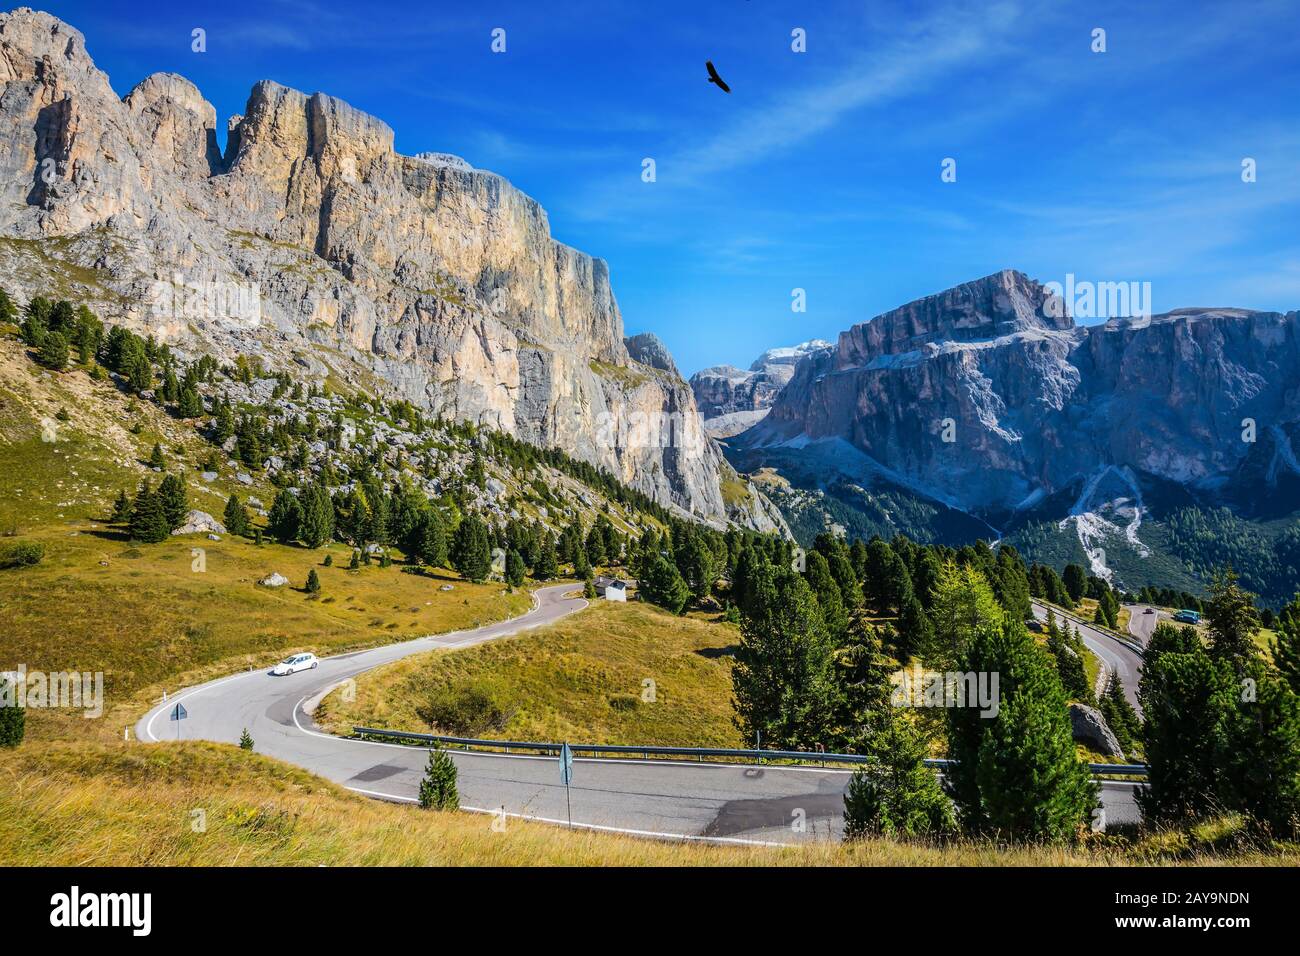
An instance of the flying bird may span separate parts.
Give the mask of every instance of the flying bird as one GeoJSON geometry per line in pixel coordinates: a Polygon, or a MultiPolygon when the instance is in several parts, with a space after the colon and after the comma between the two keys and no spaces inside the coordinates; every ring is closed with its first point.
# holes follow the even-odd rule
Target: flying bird
{"type": "Polygon", "coordinates": [[[725,93],[731,93],[730,87],[720,77],[711,61],[706,61],[706,66],[709,76],[708,81],[714,84],[725,93]]]}

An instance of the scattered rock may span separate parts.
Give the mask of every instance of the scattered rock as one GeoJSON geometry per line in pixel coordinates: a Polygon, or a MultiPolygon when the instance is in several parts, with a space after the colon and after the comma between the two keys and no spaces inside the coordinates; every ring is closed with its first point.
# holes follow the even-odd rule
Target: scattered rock
{"type": "Polygon", "coordinates": [[[172,531],[172,535],[182,535],[200,533],[209,533],[224,534],[227,530],[223,524],[208,513],[197,510],[192,510],[187,513],[181,526],[172,531]]]}
{"type": "Polygon", "coordinates": [[[276,588],[281,587],[289,583],[287,578],[277,572],[274,572],[269,575],[259,580],[258,585],[270,588],[276,588]]]}
{"type": "Polygon", "coordinates": [[[1086,744],[1098,752],[1108,756],[1124,759],[1125,754],[1101,712],[1095,708],[1078,702],[1069,704],[1069,709],[1073,739],[1086,744]]]}

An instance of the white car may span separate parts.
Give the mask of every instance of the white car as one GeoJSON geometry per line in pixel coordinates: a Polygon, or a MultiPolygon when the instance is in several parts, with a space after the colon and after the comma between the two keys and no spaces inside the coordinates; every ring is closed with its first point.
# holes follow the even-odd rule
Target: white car
{"type": "Polygon", "coordinates": [[[303,670],[317,668],[319,661],[313,653],[303,653],[294,655],[275,665],[271,673],[276,676],[285,676],[303,670]]]}

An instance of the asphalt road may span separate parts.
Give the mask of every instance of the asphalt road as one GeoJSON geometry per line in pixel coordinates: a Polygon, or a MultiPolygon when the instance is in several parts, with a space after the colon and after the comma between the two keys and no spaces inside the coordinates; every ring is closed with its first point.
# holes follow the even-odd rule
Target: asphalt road
{"type": "MultiPolygon", "coordinates": [[[[1140,715],[1141,706],[1137,696],[1142,660],[1141,655],[1132,648],[1106,633],[1070,617],[1066,619],[1079,633],[1086,647],[1099,657],[1106,671],[1117,673],[1126,697],[1140,715]]],[[[1032,606],[1035,619],[1045,621],[1049,609],[1045,606],[1034,602],[1032,606]]],[[[1062,620],[1060,612],[1056,611],[1058,622],[1062,620]]]]}
{"type": "MultiPolygon", "coordinates": [[[[423,749],[339,738],[320,733],[308,713],[330,689],[370,668],[440,647],[463,647],[545,625],[586,606],[586,601],[564,597],[574,586],[560,585],[537,590],[535,608],[521,617],[471,631],[446,634],[320,660],[319,668],[279,678],[261,670],[239,674],[180,692],[154,707],[136,725],[138,740],[152,742],[180,738],[235,743],[247,727],[258,752],[291,762],[370,797],[413,803],[428,755],[423,749]],[[190,716],[182,722],[169,721],[169,711],[180,701],[190,716]]],[[[842,798],[849,771],[811,767],[773,767],[626,759],[576,759],[570,795],[575,826],[647,836],[731,842],[789,843],[842,837],[842,798]]],[[[555,757],[454,752],[462,807],[512,817],[567,824],[566,796],[555,757]]],[[[1131,782],[1103,783],[1102,797],[1108,823],[1138,819],[1131,782]]]]}
{"type": "Polygon", "coordinates": [[[1168,619],[1168,615],[1155,608],[1144,605],[1128,605],[1130,612],[1130,618],[1128,624],[1128,630],[1144,648],[1150,640],[1157,624],[1163,619],[1168,619]]]}

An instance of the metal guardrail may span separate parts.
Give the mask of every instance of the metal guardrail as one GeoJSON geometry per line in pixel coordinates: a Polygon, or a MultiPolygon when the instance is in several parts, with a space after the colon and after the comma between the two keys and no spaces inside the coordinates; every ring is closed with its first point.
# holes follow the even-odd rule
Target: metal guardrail
{"type": "MultiPolygon", "coordinates": [[[[824,752],[713,748],[696,748],[642,745],[569,744],[570,750],[575,754],[622,757],[640,756],[648,760],[651,756],[703,759],[774,761],[788,760],[803,763],[838,764],[866,764],[874,762],[875,758],[867,755],[824,752]]],[[[558,756],[562,744],[549,742],[511,741],[447,736],[353,726],[353,733],[362,738],[374,737],[428,744],[450,745],[468,751],[479,749],[534,752],[558,756]]],[[[1142,764],[1093,764],[1088,765],[1093,775],[1146,776],[1147,768],[1142,764]]],[[[930,767],[942,769],[955,762],[947,759],[927,759],[923,762],[930,767]]]]}
{"type": "Polygon", "coordinates": [[[1047,612],[1057,614],[1063,618],[1088,627],[1107,636],[1131,650],[1140,657],[1145,656],[1145,649],[1130,635],[1121,633],[1106,626],[1089,621],[1057,605],[1038,599],[1033,599],[1030,604],[1037,604],[1047,612]]]}

